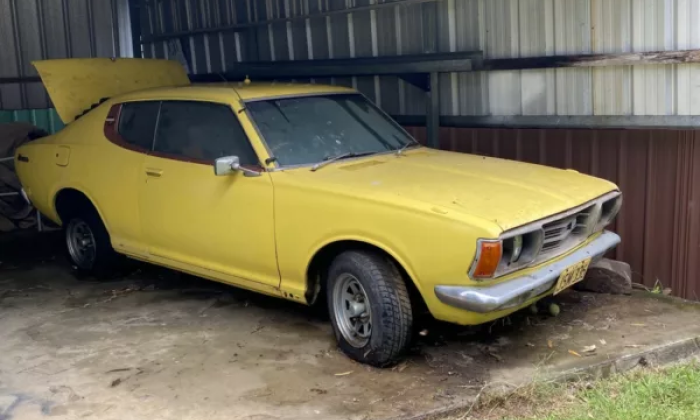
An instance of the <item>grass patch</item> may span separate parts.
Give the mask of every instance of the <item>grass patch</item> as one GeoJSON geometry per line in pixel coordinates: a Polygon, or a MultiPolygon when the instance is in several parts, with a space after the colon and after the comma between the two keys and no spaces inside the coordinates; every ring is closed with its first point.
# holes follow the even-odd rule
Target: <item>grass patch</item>
{"type": "Polygon", "coordinates": [[[625,420],[629,419],[642,420],[671,420],[700,419],[700,364],[694,362],[662,369],[646,369],[627,374],[613,376],[599,382],[555,383],[542,383],[525,386],[504,394],[484,394],[470,411],[456,415],[448,420],[494,420],[498,419],[511,420],[625,420]]]}

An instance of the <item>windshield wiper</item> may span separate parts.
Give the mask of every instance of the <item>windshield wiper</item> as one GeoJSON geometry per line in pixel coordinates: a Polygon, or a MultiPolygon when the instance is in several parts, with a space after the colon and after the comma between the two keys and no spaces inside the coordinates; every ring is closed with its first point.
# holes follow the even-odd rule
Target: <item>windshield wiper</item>
{"type": "Polygon", "coordinates": [[[412,138],[411,137],[411,141],[408,142],[400,148],[396,150],[396,156],[401,156],[403,152],[407,149],[412,146],[420,146],[421,144],[416,140],[412,138]]]}
{"type": "Polygon", "coordinates": [[[372,155],[378,152],[347,152],[338,155],[325,157],[323,161],[317,163],[312,166],[311,171],[316,171],[321,168],[331,163],[344,159],[372,155]]]}

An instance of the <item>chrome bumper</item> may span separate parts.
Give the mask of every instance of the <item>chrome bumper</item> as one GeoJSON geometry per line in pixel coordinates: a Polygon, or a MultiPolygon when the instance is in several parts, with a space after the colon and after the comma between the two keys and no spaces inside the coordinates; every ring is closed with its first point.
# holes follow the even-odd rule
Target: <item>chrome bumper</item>
{"type": "Polygon", "coordinates": [[[435,286],[435,292],[439,300],[448,305],[476,313],[486,313],[511,308],[519,305],[550,290],[555,284],[562,271],[568,267],[587,258],[601,257],[608,251],[620,243],[620,238],[617,234],[607,231],[585,246],[575,251],[558,261],[548,264],[536,271],[526,276],[515,278],[493,286],[482,287],[470,286],[435,286]]]}

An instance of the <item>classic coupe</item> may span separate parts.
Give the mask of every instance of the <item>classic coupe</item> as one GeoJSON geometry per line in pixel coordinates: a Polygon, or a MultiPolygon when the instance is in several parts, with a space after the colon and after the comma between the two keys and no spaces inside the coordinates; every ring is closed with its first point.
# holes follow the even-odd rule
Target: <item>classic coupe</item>
{"type": "Polygon", "coordinates": [[[360,93],[344,87],[287,83],[249,83],[192,84],[182,67],[175,61],[132,59],[72,59],[34,62],[51,99],[66,127],[59,132],[18,148],[14,160],[27,199],[44,215],[63,227],[67,252],[76,270],[97,275],[108,273],[125,256],[306,305],[325,302],[339,347],[354,360],[383,367],[398,361],[414,336],[414,318],[423,310],[439,320],[464,325],[482,324],[518,311],[583,279],[589,264],[620,243],[619,235],[605,230],[619,211],[623,197],[613,183],[573,171],[423,147],[392,119],[360,93]]]}

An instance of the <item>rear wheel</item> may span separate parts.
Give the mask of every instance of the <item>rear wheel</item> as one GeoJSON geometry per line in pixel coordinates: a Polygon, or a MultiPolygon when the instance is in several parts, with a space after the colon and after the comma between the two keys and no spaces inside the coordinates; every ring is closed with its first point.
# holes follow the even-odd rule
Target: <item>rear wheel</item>
{"type": "Polygon", "coordinates": [[[73,266],[79,274],[91,275],[99,277],[110,277],[114,275],[121,259],[111,246],[109,235],[101,220],[95,211],[85,210],[69,216],[64,231],[67,254],[73,266]]]}
{"type": "Polygon", "coordinates": [[[412,331],[412,311],[408,292],[403,278],[393,263],[380,254],[362,251],[346,251],[338,256],[332,263],[328,274],[327,297],[330,317],[339,347],[347,355],[357,361],[379,367],[389,366],[399,361],[408,346],[412,331]]]}

